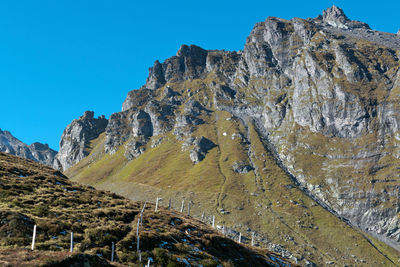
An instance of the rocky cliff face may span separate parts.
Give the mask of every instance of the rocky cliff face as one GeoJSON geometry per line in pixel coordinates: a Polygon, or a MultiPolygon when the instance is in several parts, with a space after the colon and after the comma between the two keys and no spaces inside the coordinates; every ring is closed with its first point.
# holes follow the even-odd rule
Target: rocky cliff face
{"type": "MultiPolygon", "coordinates": [[[[360,228],[395,248],[400,250],[399,191],[399,171],[400,155],[399,146],[400,40],[398,35],[371,30],[367,24],[349,19],[340,8],[334,6],[315,19],[298,19],[287,20],[271,17],[255,25],[242,51],[234,52],[204,50],[196,46],[182,46],[176,55],[162,63],[156,61],[144,86],[129,93],[121,111],[111,116],[101,143],[102,154],[96,154],[97,159],[113,158],[107,161],[114,169],[112,174],[99,168],[89,174],[79,172],[90,163],[83,161],[70,175],[81,181],[91,181],[93,176],[108,177],[110,182],[104,181],[99,187],[109,187],[133,198],[140,196],[139,187],[148,192],[170,192],[165,195],[195,194],[202,210],[206,202],[220,212],[220,219],[240,229],[253,227],[266,234],[265,243],[293,256],[285,247],[297,250],[297,258],[327,264],[323,256],[315,256],[320,246],[317,240],[300,241],[311,233],[303,229],[309,227],[322,238],[325,232],[337,231],[322,223],[306,199],[311,199],[320,207],[349,224],[360,228]],[[262,227],[266,220],[278,215],[280,222],[298,234],[298,238],[274,236],[275,232],[262,227]],[[290,193],[294,187],[300,193],[290,193]],[[235,210],[235,214],[225,211],[229,209],[235,210]],[[143,170],[141,163],[149,168],[143,170]],[[299,220],[292,221],[293,216],[299,220]]],[[[348,251],[343,253],[327,249],[322,253],[335,254],[333,262],[347,264],[355,259],[347,259],[348,251]]],[[[282,226],[273,219],[271,223],[277,228],[282,226]]]]}
{"type": "Polygon", "coordinates": [[[0,152],[3,152],[29,159],[42,163],[51,167],[54,161],[57,151],[52,150],[47,144],[43,144],[36,142],[30,145],[25,144],[16,138],[8,131],[2,131],[0,128],[0,152]]]}
{"type": "Polygon", "coordinates": [[[88,155],[87,147],[90,141],[96,138],[103,132],[104,132],[108,122],[103,115],[97,118],[94,118],[94,111],[86,111],[80,118],[72,121],[65,129],[61,138],[60,145],[60,149],[58,153],[54,162],[53,167],[60,170],[65,170],[77,163],[81,160],[88,155]]]}

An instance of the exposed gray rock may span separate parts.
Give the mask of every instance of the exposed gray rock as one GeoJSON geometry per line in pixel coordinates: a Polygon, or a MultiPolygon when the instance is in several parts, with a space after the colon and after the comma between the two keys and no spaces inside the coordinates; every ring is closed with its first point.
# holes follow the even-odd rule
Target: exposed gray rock
{"type": "Polygon", "coordinates": [[[342,9],[334,5],[330,8],[326,9],[323,13],[322,17],[322,21],[334,27],[336,27],[344,29],[348,29],[361,28],[370,29],[368,25],[364,23],[357,21],[351,21],[345,14],[342,9]]]}
{"type": "Polygon", "coordinates": [[[182,144],[181,149],[182,151],[186,151],[189,147],[193,145],[196,139],[195,137],[190,137],[186,139],[185,139],[183,143],[182,144]]]}
{"type": "Polygon", "coordinates": [[[148,89],[142,88],[144,89],[138,90],[133,90],[129,92],[122,106],[122,111],[125,111],[130,109],[133,107],[139,107],[143,106],[149,102],[152,98],[154,95],[153,91],[148,89]]]}
{"type": "Polygon", "coordinates": [[[203,137],[197,138],[187,138],[182,146],[182,149],[186,149],[188,146],[192,145],[195,147],[189,151],[189,155],[192,162],[196,164],[203,160],[209,150],[216,146],[212,141],[202,136],[203,137]]]}
{"type": "MultiPolygon", "coordinates": [[[[130,92],[123,105],[122,112],[111,115],[106,131],[105,152],[114,153],[122,144],[126,144],[126,157],[131,160],[143,153],[145,144],[152,137],[173,131],[177,139],[183,141],[182,151],[189,151],[190,159],[195,163],[200,162],[215,145],[208,139],[191,137],[199,126],[209,122],[214,110],[228,112],[246,128],[250,124],[254,125],[279,166],[295,180],[308,195],[329,211],[381,239],[394,247],[399,248],[400,226],[397,203],[398,195],[398,174],[393,166],[398,165],[400,157],[400,64],[400,39],[398,35],[371,30],[367,24],[349,19],[340,8],[334,6],[315,19],[296,19],[288,20],[270,17],[263,22],[257,23],[248,37],[243,52],[207,51],[195,46],[182,46],[177,55],[161,63],[157,61],[151,69],[146,83],[141,89],[130,92]],[[204,88],[208,94],[200,95],[198,91],[179,87],[183,81],[206,78],[204,88]],[[318,171],[313,170],[316,164],[318,171]]],[[[232,168],[240,174],[251,171],[251,164],[236,162],[232,168]]],[[[231,133],[230,138],[250,142],[249,138],[231,133]]]]}
{"type": "Polygon", "coordinates": [[[239,162],[235,161],[232,166],[233,170],[238,173],[244,174],[249,172],[254,169],[253,168],[251,165],[245,162],[239,162]]]}
{"type": "Polygon", "coordinates": [[[132,123],[132,128],[133,136],[137,137],[142,136],[146,139],[147,139],[153,135],[153,126],[151,122],[151,119],[149,114],[141,110],[132,115],[131,119],[132,123]]]}
{"type": "Polygon", "coordinates": [[[65,170],[69,168],[73,165],[77,163],[81,160],[88,155],[87,147],[91,140],[96,138],[105,131],[108,122],[104,115],[94,119],[94,111],[85,111],[85,113],[78,119],[73,120],[65,129],[61,138],[60,145],[60,149],[53,166],[60,170],[65,170]]]}
{"type": "Polygon", "coordinates": [[[332,26],[342,28],[347,28],[347,23],[350,22],[350,21],[344,13],[343,10],[333,5],[332,7],[327,9],[323,11],[323,21],[332,26]]]}
{"type": "Polygon", "coordinates": [[[128,121],[127,114],[126,110],[125,112],[121,112],[112,114],[109,119],[107,126],[105,130],[106,134],[105,148],[105,152],[111,154],[115,153],[118,149],[119,145],[121,145],[128,139],[132,132],[132,127],[128,121]]]}
{"type": "Polygon", "coordinates": [[[29,159],[42,163],[49,166],[53,165],[57,151],[52,150],[48,145],[36,142],[30,145],[27,145],[16,138],[8,131],[2,131],[0,128],[0,152],[3,152],[29,159]]]}
{"type": "Polygon", "coordinates": [[[125,152],[125,157],[129,160],[131,160],[138,157],[142,154],[143,154],[145,150],[142,143],[138,141],[130,141],[132,142],[128,142],[125,146],[126,151],[125,152]]]}
{"type": "Polygon", "coordinates": [[[192,162],[196,164],[203,160],[205,158],[204,154],[197,150],[190,150],[189,153],[190,158],[192,162]]]}
{"type": "Polygon", "coordinates": [[[206,68],[206,62],[208,51],[194,45],[186,46],[188,45],[182,45],[175,57],[169,58],[165,62],[161,63],[158,61],[155,62],[153,67],[149,70],[149,76],[147,79],[145,87],[151,89],[156,89],[163,86],[167,82],[174,82],[191,79],[198,78],[203,74],[206,68]]]}
{"type": "Polygon", "coordinates": [[[152,140],[151,147],[152,148],[154,148],[158,146],[163,142],[163,138],[161,136],[160,138],[156,138],[152,140]]]}

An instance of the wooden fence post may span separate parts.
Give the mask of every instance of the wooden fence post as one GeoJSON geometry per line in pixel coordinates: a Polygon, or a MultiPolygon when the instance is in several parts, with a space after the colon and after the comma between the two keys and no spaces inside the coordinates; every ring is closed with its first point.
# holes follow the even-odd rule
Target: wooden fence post
{"type": "Polygon", "coordinates": [[[201,221],[205,220],[204,219],[205,213],[203,212],[201,217],[201,221]]]}
{"type": "Polygon", "coordinates": [[[241,243],[241,237],[242,237],[241,233],[239,233],[238,243],[241,243]]]}
{"type": "Polygon", "coordinates": [[[212,219],[212,227],[215,228],[215,217],[213,214],[212,219]]]}
{"type": "Polygon", "coordinates": [[[70,252],[72,253],[74,248],[74,244],[73,237],[74,237],[73,232],[71,232],[70,245],[70,252]]]}
{"type": "Polygon", "coordinates": [[[252,232],[252,235],[251,246],[254,246],[254,244],[255,232],[252,232]]]}
{"type": "Polygon", "coordinates": [[[139,222],[140,222],[138,218],[137,229],[136,233],[137,237],[137,251],[140,251],[140,248],[139,243],[140,242],[139,235],[139,222]]]}
{"type": "Polygon", "coordinates": [[[137,237],[137,251],[139,255],[139,262],[141,262],[141,256],[140,245],[139,230],[139,226],[140,220],[138,217],[137,229],[137,233],[136,231],[137,237]]]}
{"type": "Polygon", "coordinates": [[[142,221],[144,209],[145,209],[146,205],[147,202],[145,202],[143,207],[141,211],[140,218],[140,223],[142,226],[142,221]]]}
{"type": "Polygon", "coordinates": [[[159,201],[163,200],[161,199],[163,198],[159,198],[157,197],[156,201],[155,212],[159,211],[158,210],[158,205],[159,201]]]}
{"type": "Polygon", "coordinates": [[[115,250],[114,246],[114,242],[112,242],[112,247],[111,258],[111,262],[115,261],[114,260],[114,250],[115,250]]]}
{"type": "Polygon", "coordinates": [[[34,224],[33,232],[32,241],[31,250],[34,250],[35,242],[36,234],[36,230],[37,226],[35,225],[34,224]]]}
{"type": "Polygon", "coordinates": [[[182,213],[184,209],[184,198],[182,201],[181,208],[180,212],[182,213]]]}

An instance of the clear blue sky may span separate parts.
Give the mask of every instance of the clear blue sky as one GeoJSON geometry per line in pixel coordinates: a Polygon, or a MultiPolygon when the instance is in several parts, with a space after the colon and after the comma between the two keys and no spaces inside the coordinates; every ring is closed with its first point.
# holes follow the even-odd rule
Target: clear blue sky
{"type": "Polygon", "coordinates": [[[196,44],[207,49],[242,50],[246,38],[255,23],[265,20],[269,15],[289,19],[295,17],[308,18],[322,14],[322,10],[334,4],[342,8],[350,18],[366,22],[374,29],[395,33],[400,27],[399,11],[400,1],[290,1],[286,0],[274,1],[222,1],[212,0],[194,1],[190,0],[182,1],[86,0],[36,0],[26,1],[2,0],[0,4],[0,129],[11,131],[14,136],[29,144],[36,141],[47,143],[54,149],[58,150],[59,139],[65,126],[88,110],[95,110],[95,116],[102,114],[107,116],[120,110],[127,92],[144,84],[149,68],[156,59],[163,60],[175,54],[181,44],[196,44]]]}

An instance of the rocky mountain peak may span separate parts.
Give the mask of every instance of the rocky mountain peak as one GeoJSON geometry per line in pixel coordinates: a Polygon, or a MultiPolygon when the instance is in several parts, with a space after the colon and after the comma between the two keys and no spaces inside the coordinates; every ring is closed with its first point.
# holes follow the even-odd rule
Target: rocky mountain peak
{"type": "Polygon", "coordinates": [[[347,16],[342,9],[334,5],[333,6],[323,11],[323,15],[318,17],[317,20],[322,20],[323,23],[331,26],[334,27],[342,29],[350,29],[359,28],[370,29],[369,25],[365,23],[357,21],[350,20],[347,16]]]}
{"type": "Polygon", "coordinates": [[[85,111],[84,114],[77,119],[73,120],[65,129],[61,138],[60,144],[60,148],[59,152],[56,157],[53,167],[60,170],[65,170],[75,164],[88,155],[86,148],[90,141],[98,137],[102,133],[104,132],[108,122],[104,115],[99,116],[98,118],[94,118],[94,111],[85,111]]]}
{"type": "MultiPolygon", "coordinates": [[[[349,224],[358,227],[400,250],[400,221],[398,215],[398,165],[400,161],[400,145],[398,135],[400,123],[398,93],[400,87],[399,64],[400,39],[396,35],[369,30],[367,24],[349,19],[340,8],[333,6],[316,19],[295,19],[289,20],[270,17],[264,22],[257,23],[248,37],[244,49],[238,52],[208,51],[196,46],[183,45],[174,56],[162,62],[156,61],[145,84],[141,89],[129,92],[121,111],[111,115],[105,133],[95,143],[104,143],[104,152],[98,157],[114,166],[113,173],[104,178],[105,167],[91,165],[92,161],[100,162],[95,157],[85,160],[78,167],[67,170],[86,183],[96,177],[103,179],[102,185],[135,197],[146,191],[141,200],[147,200],[150,191],[155,197],[165,193],[162,197],[197,192],[196,201],[203,205],[216,196],[213,209],[231,207],[236,215],[224,213],[224,221],[248,227],[248,222],[240,219],[249,217],[257,228],[266,222],[258,218],[267,218],[274,214],[265,209],[258,210],[263,217],[253,216],[259,207],[250,205],[236,210],[238,203],[251,203],[254,197],[260,202],[270,197],[284,215],[288,206],[299,211],[285,219],[294,228],[301,230],[306,224],[323,237],[332,232],[325,223],[316,225],[326,214],[313,221],[307,214],[292,225],[292,217],[310,213],[303,206],[311,198],[330,214],[338,216],[349,224]],[[297,187],[306,198],[294,196],[283,206],[282,192],[287,193],[297,187]],[[205,191],[204,184],[223,183],[223,190],[208,188],[210,195],[199,196],[205,191]],[[238,188],[238,182],[245,176],[255,184],[238,188]],[[81,166],[90,166],[90,172],[81,173],[81,166]]],[[[291,239],[282,240],[278,234],[273,244],[281,244],[301,255],[312,255],[297,245],[293,246],[291,239]]],[[[353,258],[343,259],[348,253],[334,256],[338,265],[352,265],[353,258]]],[[[264,229],[268,236],[276,235],[275,230],[264,229]]],[[[335,237],[345,237],[340,226],[335,237]]],[[[347,241],[342,241],[343,246],[353,246],[347,241]]],[[[370,255],[360,251],[360,258],[370,255]]],[[[318,205],[310,204],[310,211],[318,205]]],[[[316,259],[321,266],[326,262],[316,259]]],[[[374,262],[373,256],[367,262],[374,262]]]]}
{"type": "Polygon", "coordinates": [[[342,9],[334,5],[332,7],[327,9],[323,11],[323,21],[335,27],[344,28],[348,27],[345,25],[350,21],[342,9]]]}
{"type": "Polygon", "coordinates": [[[150,89],[156,89],[161,87],[168,82],[176,82],[191,79],[199,78],[204,72],[206,68],[206,63],[208,51],[194,45],[182,45],[175,56],[168,59],[161,63],[159,61],[155,61],[154,66],[149,69],[149,76],[144,87],[150,89]]]}

